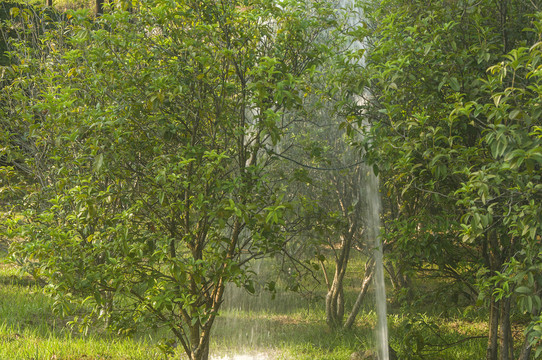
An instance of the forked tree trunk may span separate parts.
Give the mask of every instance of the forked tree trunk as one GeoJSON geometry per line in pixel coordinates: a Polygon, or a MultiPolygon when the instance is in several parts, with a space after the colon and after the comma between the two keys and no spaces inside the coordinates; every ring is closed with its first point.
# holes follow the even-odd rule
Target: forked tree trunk
{"type": "Polygon", "coordinates": [[[344,299],[343,280],[346,273],[353,236],[353,232],[349,230],[349,233],[341,236],[341,248],[339,254],[336,258],[335,263],[335,271],[332,283],[328,287],[328,292],[326,296],[326,323],[332,328],[336,328],[342,326],[344,315],[344,299]]]}
{"type": "Polygon", "coordinates": [[[397,291],[405,289],[407,293],[406,299],[410,299],[414,298],[413,292],[410,284],[410,280],[401,267],[395,267],[393,263],[389,262],[384,264],[384,268],[388,274],[392,284],[393,289],[397,292],[397,291]]]}
{"type": "Polygon", "coordinates": [[[394,290],[398,290],[400,287],[399,280],[397,275],[398,271],[396,271],[395,266],[391,263],[387,264],[384,264],[384,267],[388,274],[393,288],[394,290]]]}
{"type": "Polygon", "coordinates": [[[342,276],[336,274],[329,290],[326,296],[326,322],[331,328],[335,328],[341,326],[343,320],[344,314],[344,296],[343,291],[342,276]]]}

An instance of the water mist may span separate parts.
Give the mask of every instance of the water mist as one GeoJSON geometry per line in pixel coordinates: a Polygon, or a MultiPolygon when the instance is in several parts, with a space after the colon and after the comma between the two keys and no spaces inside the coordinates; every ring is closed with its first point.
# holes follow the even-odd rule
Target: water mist
{"type": "Polygon", "coordinates": [[[388,334],[387,321],[386,294],[384,278],[383,255],[383,247],[380,235],[380,222],[381,202],[379,190],[379,178],[374,174],[373,169],[368,167],[366,175],[365,188],[365,195],[367,203],[366,216],[368,236],[369,239],[374,239],[375,276],[374,275],[375,286],[376,308],[378,319],[376,332],[377,338],[378,350],[379,360],[389,360],[388,334]]]}
{"type": "MultiPolygon", "coordinates": [[[[365,192],[366,205],[365,216],[367,223],[368,240],[374,240],[374,248],[375,272],[374,274],[376,310],[378,318],[376,333],[378,347],[377,350],[379,360],[389,360],[388,332],[387,323],[386,294],[384,278],[383,253],[383,247],[380,235],[380,223],[381,201],[379,190],[379,180],[370,166],[366,166],[365,183],[362,192],[365,192]]],[[[363,17],[362,9],[357,6],[356,0],[340,0],[339,3],[343,10],[347,11],[348,25],[354,27],[359,26],[362,21],[363,17]]],[[[350,45],[350,49],[362,49],[365,47],[363,42],[354,39],[350,45]]],[[[364,101],[361,96],[354,97],[360,106],[364,101]]],[[[370,127],[369,122],[364,125],[370,127]]],[[[363,64],[363,58],[360,63],[363,64]]]]}

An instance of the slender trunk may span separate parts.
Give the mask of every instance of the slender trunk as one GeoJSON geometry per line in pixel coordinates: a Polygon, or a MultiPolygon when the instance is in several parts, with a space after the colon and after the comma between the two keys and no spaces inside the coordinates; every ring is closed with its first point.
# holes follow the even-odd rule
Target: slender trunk
{"type": "MultiPolygon", "coordinates": [[[[212,310],[211,314],[207,322],[203,324],[198,321],[192,326],[189,327],[190,333],[190,339],[189,346],[185,346],[185,352],[189,354],[190,360],[209,360],[209,346],[211,329],[221,306],[225,288],[225,281],[224,277],[220,277],[214,288],[212,294],[206,299],[209,303],[212,310]]],[[[236,219],[230,241],[226,258],[229,260],[233,258],[242,228],[242,225],[239,219],[236,219]]],[[[193,254],[195,259],[201,259],[201,247],[193,254]]],[[[197,287],[194,286],[192,291],[197,294],[197,287]]],[[[223,267],[227,267],[227,262],[224,262],[223,267]]]]}
{"type": "Polygon", "coordinates": [[[514,358],[514,338],[512,332],[512,328],[510,320],[510,315],[511,299],[508,305],[508,327],[507,325],[508,331],[508,342],[509,356],[511,360],[515,359],[514,358]]]}
{"type": "MultiPolygon", "coordinates": [[[[530,343],[528,333],[526,333],[521,352],[519,357],[518,360],[529,360],[531,354],[532,348],[531,344],[530,343]]],[[[540,310],[537,310],[533,309],[531,313],[531,317],[536,317],[540,316],[540,310]]],[[[538,291],[535,292],[538,293],[538,291]]]]}
{"type": "Polygon", "coordinates": [[[500,20],[501,24],[502,38],[504,53],[508,53],[511,49],[509,48],[508,33],[508,0],[503,0],[501,1],[500,2],[500,15],[501,19],[500,20]]]}
{"type": "Polygon", "coordinates": [[[199,351],[197,360],[208,360],[209,358],[209,338],[207,335],[202,341],[199,351]]]}
{"type": "Polygon", "coordinates": [[[190,335],[190,342],[191,350],[192,352],[190,356],[192,360],[200,360],[200,355],[198,350],[199,338],[200,334],[199,330],[199,326],[194,325],[189,327],[190,335]]]}
{"type": "Polygon", "coordinates": [[[492,296],[490,304],[489,328],[488,343],[486,353],[486,360],[498,360],[498,338],[499,316],[499,304],[495,301],[493,296],[492,296]]]}
{"type": "Polygon", "coordinates": [[[348,234],[342,235],[341,248],[339,255],[335,261],[335,272],[334,277],[326,297],[326,323],[332,328],[336,328],[341,326],[343,322],[344,312],[344,301],[343,280],[346,273],[349,257],[350,249],[352,245],[353,233],[351,230],[348,234]]]}
{"type": "Polygon", "coordinates": [[[344,314],[344,302],[343,281],[346,271],[349,259],[349,255],[352,244],[353,235],[354,235],[353,231],[349,231],[346,235],[341,235],[341,247],[338,255],[335,259],[335,273],[331,285],[326,296],[326,321],[329,327],[334,328],[340,327],[342,325],[344,314]]]}
{"type": "Polygon", "coordinates": [[[367,264],[365,273],[361,288],[356,300],[354,304],[351,312],[344,325],[344,329],[351,329],[351,328],[360,309],[366,294],[369,288],[374,272],[374,261],[370,260],[367,264]]]}
{"type": "Polygon", "coordinates": [[[338,294],[337,303],[337,317],[340,321],[339,320],[339,324],[342,324],[344,316],[344,311],[345,313],[344,306],[344,290],[342,284],[340,290],[338,294]]]}
{"type": "MultiPolygon", "coordinates": [[[[488,338],[488,342],[486,354],[486,360],[498,360],[499,346],[499,335],[500,313],[500,301],[495,300],[495,296],[491,295],[490,300],[490,309],[488,338]]],[[[487,245],[489,245],[485,248],[486,254],[486,258],[489,263],[490,274],[492,275],[501,268],[502,262],[501,255],[499,252],[499,243],[497,235],[493,232],[488,232],[486,237],[487,245]]],[[[493,293],[493,289],[491,289],[491,294],[493,293]]]]}
{"type": "Polygon", "coordinates": [[[326,296],[326,321],[328,325],[332,328],[336,328],[342,324],[342,318],[344,314],[343,294],[342,285],[342,279],[339,279],[336,277],[333,282],[329,291],[326,296]]]}
{"type": "Polygon", "coordinates": [[[53,0],[47,0],[46,4],[47,4],[48,7],[52,7],[53,5],[53,0]]]}
{"type": "Polygon", "coordinates": [[[111,320],[113,309],[113,292],[111,291],[105,291],[104,294],[104,299],[105,303],[103,311],[106,313],[104,313],[105,319],[105,325],[106,329],[110,327],[111,325],[111,320]]]}
{"type": "Polygon", "coordinates": [[[333,309],[332,303],[332,299],[333,295],[332,290],[331,288],[326,295],[325,304],[326,318],[326,322],[328,326],[332,328],[335,327],[335,321],[333,312],[332,307],[333,309]]]}
{"type": "Polygon", "coordinates": [[[501,360],[514,360],[513,347],[513,338],[511,332],[510,316],[510,312],[511,298],[505,298],[500,301],[500,339],[501,343],[500,346],[501,360]]]}
{"type": "Polygon", "coordinates": [[[531,350],[532,348],[529,342],[528,336],[526,336],[524,341],[523,344],[521,353],[518,359],[519,360],[529,360],[531,354],[531,350]]]}
{"type": "Polygon", "coordinates": [[[343,320],[344,312],[343,280],[344,272],[342,268],[344,263],[340,262],[337,262],[336,267],[334,278],[332,282],[331,286],[326,296],[326,322],[331,328],[335,328],[341,326],[343,320]]]}
{"type": "Polygon", "coordinates": [[[324,277],[325,283],[327,287],[328,291],[330,290],[331,286],[328,275],[327,270],[326,270],[324,262],[322,260],[318,261],[320,262],[321,267],[324,277]]]}

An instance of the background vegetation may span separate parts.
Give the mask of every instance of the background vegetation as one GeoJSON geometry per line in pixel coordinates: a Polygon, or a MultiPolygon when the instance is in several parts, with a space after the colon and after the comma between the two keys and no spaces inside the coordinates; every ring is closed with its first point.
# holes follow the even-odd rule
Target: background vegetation
{"type": "Polygon", "coordinates": [[[541,357],[541,184],[542,142],[540,69],[542,24],[540,1],[489,0],[385,1],[378,2],[334,3],[314,1],[151,1],[110,3],[98,2],[1,3],[0,155],[3,252],[0,340],[4,357],[47,359],[188,357],[193,360],[242,352],[274,358],[354,359],[373,356],[375,316],[371,285],[374,270],[373,245],[365,214],[368,165],[379,173],[383,206],[382,218],[392,355],[402,359],[528,359],[541,357]]]}

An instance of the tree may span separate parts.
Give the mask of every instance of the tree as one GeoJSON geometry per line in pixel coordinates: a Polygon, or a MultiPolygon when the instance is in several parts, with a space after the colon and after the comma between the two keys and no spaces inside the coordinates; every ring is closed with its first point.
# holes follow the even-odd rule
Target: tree
{"type": "Polygon", "coordinates": [[[30,168],[37,185],[27,189],[24,220],[13,219],[9,232],[24,239],[14,246],[12,255],[39,276],[47,277],[58,306],[65,309],[80,301],[92,305],[92,313],[83,319],[83,325],[97,318],[107,318],[110,325],[128,332],[136,324],[148,323],[167,327],[191,360],[208,359],[210,332],[221,305],[226,283],[232,282],[251,290],[251,279],[247,267],[250,260],[281,250],[284,240],[280,233],[283,214],[289,206],[281,201],[283,192],[267,179],[271,160],[265,148],[280,141],[282,114],[300,108],[300,96],[310,73],[325,55],[325,46],[314,41],[329,24],[330,11],[324,3],[295,2],[278,7],[271,1],[213,1],[195,2],[155,0],[141,3],[137,15],[118,9],[93,20],[84,9],[69,13],[70,23],[44,34],[44,55],[38,59],[23,51],[17,53],[18,66],[10,68],[17,75],[2,94],[2,115],[12,126],[1,125],[4,138],[30,168]],[[22,152],[21,139],[29,145],[22,152]]]}
{"type": "Polygon", "coordinates": [[[294,172],[293,178],[297,181],[290,185],[291,192],[295,189],[297,200],[304,204],[303,214],[305,226],[299,235],[300,241],[312,252],[307,254],[312,264],[319,264],[327,290],[325,301],[326,321],[331,328],[351,327],[359,310],[373,274],[373,262],[370,253],[372,246],[367,244],[365,231],[364,210],[366,204],[365,195],[362,190],[365,179],[363,167],[349,145],[344,130],[339,130],[340,119],[331,115],[328,109],[312,112],[312,119],[310,123],[294,127],[296,149],[289,151],[288,155],[303,162],[294,172]],[[356,251],[360,252],[362,257],[366,258],[365,272],[361,282],[359,299],[345,324],[344,317],[348,312],[344,291],[344,282],[352,255],[356,251]],[[326,266],[327,262],[332,264],[331,276],[326,266]]]}
{"type": "Polygon", "coordinates": [[[345,116],[358,100],[353,94],[358,90],[352,81],[351,72],[359,71],[364,51],[352,35],[363,25],[358,20],[359,14],[355,8],[339,6],[336,10],[336,25],[326,33],[321,41],[331,44],[335,52],[314,72],[312,85],[304,95],[304,111],[292,115],[284,137],[274,154],[290,162],[279,170],[279,178],[288,178],[288,194],[298,206],[295,215],[300,223],[291,246],[296,255],[290,256],[297,273],[308,272],[316,278],[315,271],[320,268],[327,290],[325,301],[326,321],[329,327],[333,329],[352,327],[372,279],[374,265],[365,234],[365,195],[362,189],[366,171],[355,149],[350,146],[351,139],[346,134],[353,129],[342,128],[345,116]],[[351,311],[347,307],[344,291],[344,281],[352,255],[358,250],[366,264],[360,283],[359,294],[351,311]],[[295,264],[298,258],[311,265],[303,269],[295,264]],[[325,264],[332,264],[331,273],[325,264]]]}
{"type": "Polygon", "coordinates": [[[104,0],[95,0],[95,11],[97,15],[99,15],[103,14],[104,6],[104,0]]]}
{"type": "Polygon", "coordinates": [[[288,179],[288,196],[296,206],[293,212],[294,219],[289,219],[289,223],[297,224],[295,231],[291,231],[293,238],[288,247],[287,261],[289,272],[295,269],[295,276],[299,281],[294,283],[293,288],[305,287],[304,275],[317,279],[317,271],[321,269],[321,276],[327,288],[325,301],[326,321],[331,329],[351,328],[360,309],[372,279],[374,263],[371,254],[372,240],[366,231],[366,196],[364,188],[367,170],[350,144],[345,130],[340,128],[341,118],[331,108],[331,101],[321,104],[315,104],[314,100],[307,96],[304,101],[313,102],[308,107],[310,119],[297,119],[288,127],[288,131],[281,144],[282,151],[276,155],[288,160],[289,164],[284,164],[278,172],[277,178],[288,179]],[[349,263],[356,251],[365,262],[365,268],[360,283],[359,293],[352,310],[348,309],[344,294],[345,278],[349,269],[349,263]]]}
{"type": "MultiPolygon", "coordinates": [[[[502,61],[503,56],[515,48],[535,42],[535,33],[521,31],[531,20],[527,14],[539,10],[537,3],[516,1],[449,2],[383,1],[375,12],[367,12],[375,26],[370,38],[374,42],[367,60],[369,97],[360,120],[372,123],[364,146],[385,179],[388,198],[387,244],[402,255],[398,266],[406,263],[409,267],[423,271],[427,263],[436,266],[440,274],[453,278],[463,285],[467,294],[475,295],[478,290],[487,291],[490,310],[487,359],[497,359],[500,350],[501,359],[509,359],[513,351],[510,329],[510,309],[512,298],[501,296],[499,288],[488,284],[507,268],[516,253],[524,250],[518,235],[513,235],[514,221],[503,214],[514,205],[525,206],[524,200],[502,195],[514,193],[512,183],[516,181],[537,184],[534,178],[519,178],[504,180],[498,158],[504,154],[508,139],[502,134],[498,136],[491,129],[497,126],[495,112],[515,119],[519,111],[509,112],[498,105],[496,89],[488,90],[485,73],[489,67],[502,61]],[[479,274],[478,289],[473,288],[475,274],[479,274]],[[495,104],[496,110],[474,104],[495,104]]],[[[530,147],[531,141],[528,137],[534,127],[534,123],[518,125],[514,130],[519,148],[530,147]]],[[[502,76],[500,86],[514,88],[514,80],[502,76]]],[[[535,166],[531,158],[531,170],[535,166]]]]}
{"type": "MultiPolygon", "coordinates": [[[[514,359],[510,320],[510,313],[515,301],[520,310],[531,315],[532,322],[526,332],[526,340],[520,359],[529,359],[530,348],[540,344],[540,331],[534,330],[542,308],[540,297],[540,286],[542,282],[539,272],[540,239],[542,228],[542,214],[538,200],[542,194],[542,184],[539,171],[542,164],[542,146],[540,134],[540,74],[538,69],[542,56],[539,42],[542,35],[539,14],[532,30],[537,36],[537,41],[528,47],[521,46],[510,51],[501,62],[489,68],[487,77],[482,88],[489,99],[458,104],[450,116],[457,122],[465,118],[485,126],[480,144],[484,151],[479,157],[484,160],[469,170],[469,178],[458,191],[460,203],[466,210],[463,220],[464,241],[471,242],[486,238],[493,243],[489,261],[490,266],[482,278],[483,294],[492,300],[490,327],[490,334],[495,343],[500,336],[500,355],[502,359],[514,359]]],[[[536,358],[540,355],[542,349],[538,348],[536,358]]]]}

